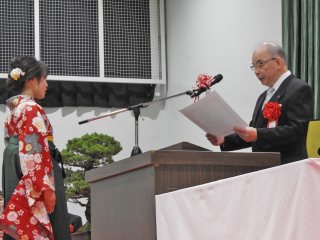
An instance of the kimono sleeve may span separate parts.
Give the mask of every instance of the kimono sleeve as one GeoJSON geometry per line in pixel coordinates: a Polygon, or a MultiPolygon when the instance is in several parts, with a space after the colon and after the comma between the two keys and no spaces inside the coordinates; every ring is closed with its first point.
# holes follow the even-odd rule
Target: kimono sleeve
{"type": "Polygon", "coordinates": [[[54,184],[53,171],[48,142],[48,132],[40,108],[36,105],[28,105],[25,109],[24,114],[22,114],[22,122],[21,127],[24,131],[19,136],[19,153],[22,175],[23,175],[22,179],[26,189],[26,195],[28,199],[29,206],[33,205],[36,200],[43,197],[43,191],[50,189],[54,190],[54,184]]]}

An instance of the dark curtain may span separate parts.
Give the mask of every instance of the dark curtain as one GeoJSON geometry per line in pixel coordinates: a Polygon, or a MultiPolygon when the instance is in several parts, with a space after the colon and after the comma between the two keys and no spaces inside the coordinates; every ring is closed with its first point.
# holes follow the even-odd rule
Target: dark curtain
{"type": "Polygon", "coordinates": [[[121,108],[137,104],[143,102],[152,101],[154,94],[154,85],[138,84],[121,84],[80,82],[82,83],[72,82],[65,82],[49,81],[50,87],[45,99],[39,102],[42,106],[49,107],[76,106],[83,106],[88,107],[92,106],[96,107],[121,108]]]}
{"type": "Polygon", "coordinates": [[[282,10],[283,44],[283,48],[287,54],[289,69],[298,77],[308,82],[313,89],[314,98],[315,102],[314,107],[314,117],[319,119],[320,115],[320,36],[320,1],[316,0],[282,0],[282,10]]]}
{"type": "MultiPolygon", "coordinates": [[[[134,105],[139,103],[152,101],[154,96],[154,91],[155,85],[147,84],[123,84],[109,83],[71,82],[49,81],[49,88],[45,99],[38,102],[44,107],[59,107],[68,106],[101,107],[112,108],[110,107],[118,108],[122,108],[134,105]]],[[[8,97],[5,87],[5,80],[0,78],[0,103],[5,105],[5,102],[8,97]]]]}

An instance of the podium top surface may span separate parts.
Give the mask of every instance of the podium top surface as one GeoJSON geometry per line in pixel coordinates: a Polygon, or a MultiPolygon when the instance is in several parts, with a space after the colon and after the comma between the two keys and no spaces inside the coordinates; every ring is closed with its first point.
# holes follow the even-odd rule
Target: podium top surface
{"type": "Polygon", "coordinates": [[[140,169],[147,167],[158,167],[162,165],[201,165],[234,166],[271,167],[280,165],[280,154],[278,153],[241,152],[213,152],[209,151],[179,150],[153,150],[121,160],[86,172],[85,175],[86,182],[92,183],[97,181],[140,169]]]}

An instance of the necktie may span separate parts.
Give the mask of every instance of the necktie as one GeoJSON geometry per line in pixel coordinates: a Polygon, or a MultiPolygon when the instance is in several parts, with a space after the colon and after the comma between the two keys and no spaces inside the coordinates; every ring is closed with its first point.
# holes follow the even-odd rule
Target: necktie
{"type": "Polygon", "coordinates": [[[266,97],[264,101],[263,108],[265,104],[270,100],[272,96],[275,91],[275,88],[274,87],[270,87],[267,91],[267,93],[266,97]]]}

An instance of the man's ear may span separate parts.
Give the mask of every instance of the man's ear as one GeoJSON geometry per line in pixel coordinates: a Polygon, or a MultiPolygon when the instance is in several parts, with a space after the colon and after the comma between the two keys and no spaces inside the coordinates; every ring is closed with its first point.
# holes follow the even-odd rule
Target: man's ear
{"type": "Polygon", "coordinates": [[[283,67],[281,66],[285,65],[285,63],[283,59],[279,57],[277,57],[276,56],[275,61],[279,67],[283,67]]]}

